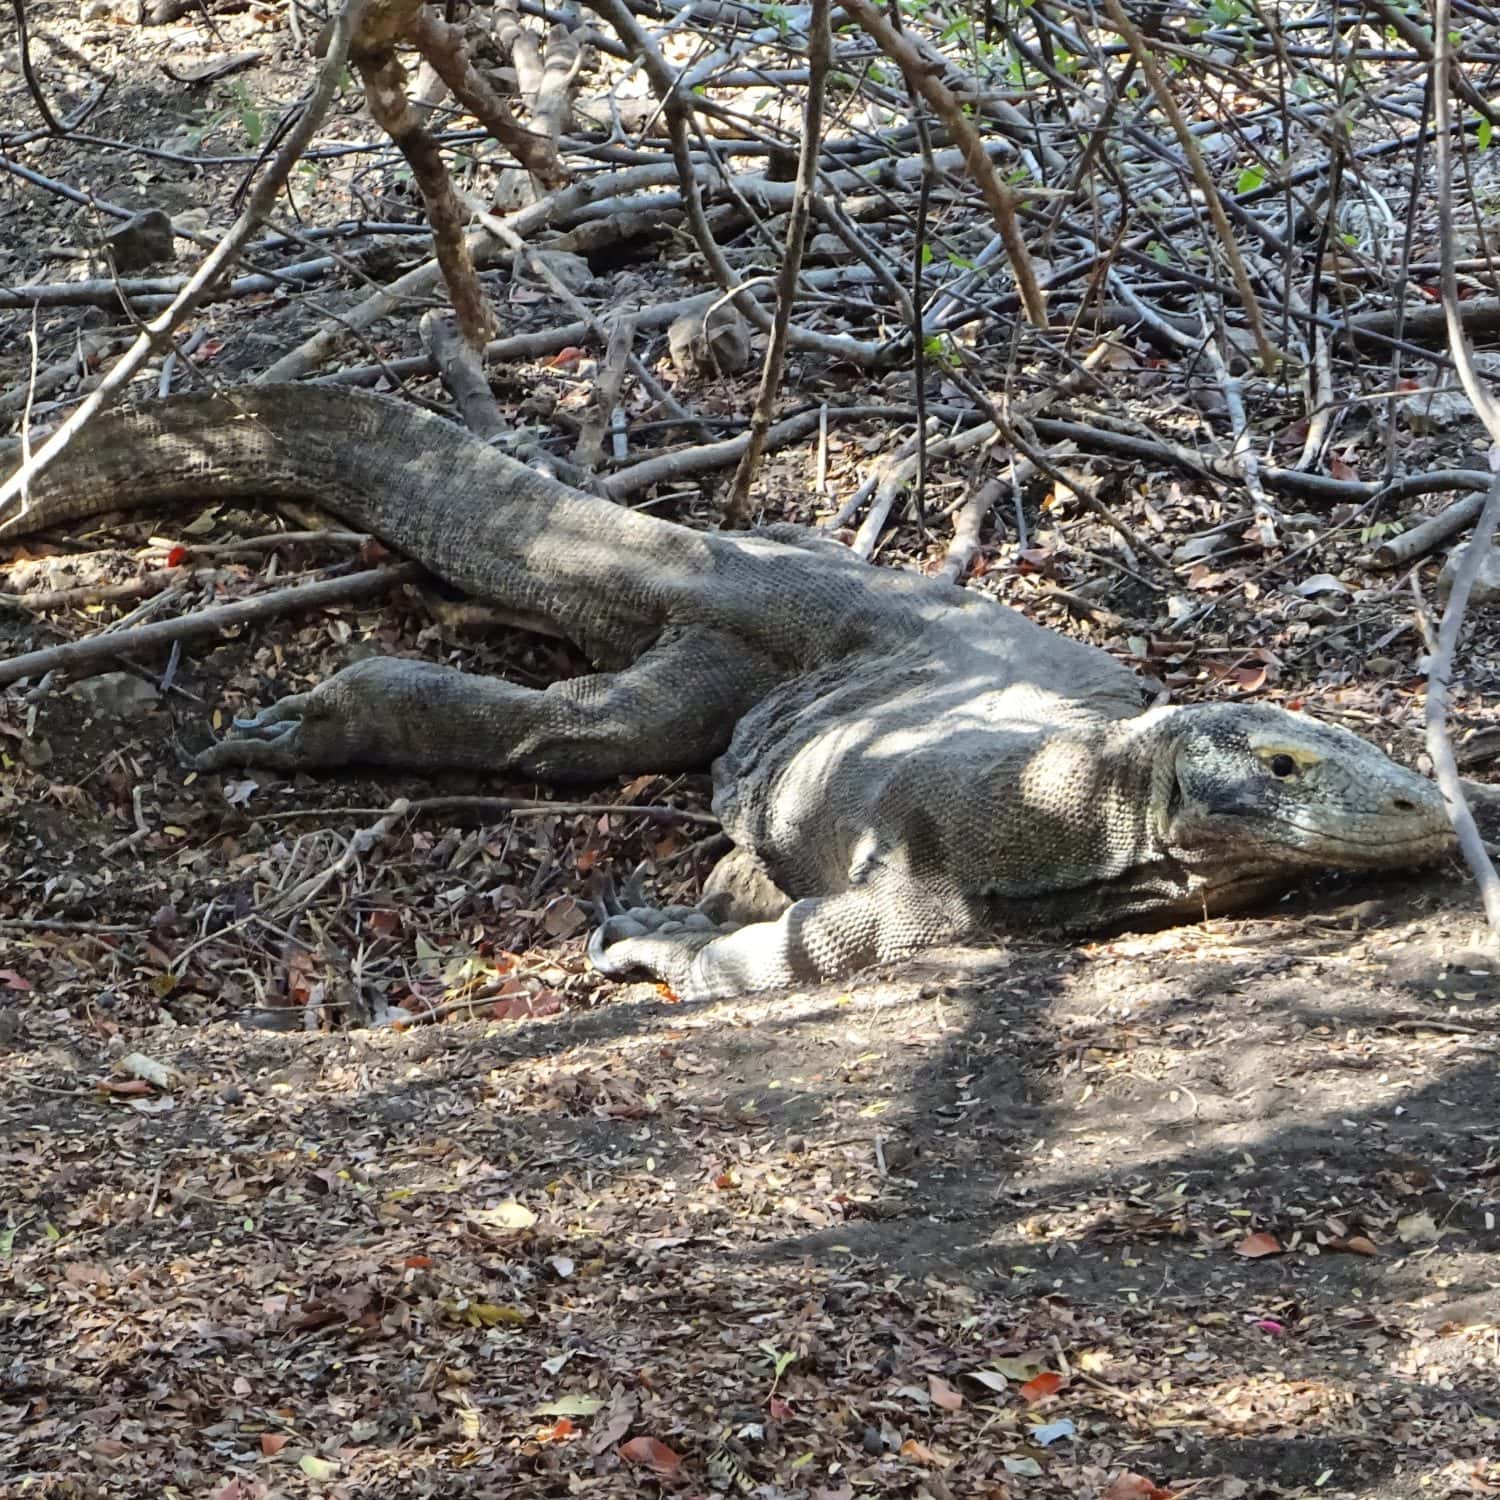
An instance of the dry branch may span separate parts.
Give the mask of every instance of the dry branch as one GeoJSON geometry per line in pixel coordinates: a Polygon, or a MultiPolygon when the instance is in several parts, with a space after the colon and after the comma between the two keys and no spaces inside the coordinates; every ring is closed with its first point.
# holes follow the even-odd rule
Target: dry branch
{"type": "Polygon", "coordinates": [[[738,528],[749,524],[750,488],[770,427],[784,366],[792,311],[799,276],[821,146],[825,86],[831,55],[829,0],[813,0],[808,28],[809,77],[795,191],[776,285],[777,307],[767,347],[746,447],[738,464],[723,515],[725,527],[738,528]]]}
{"type": "Polygon", "coordinates": [[[979,187],[1003,238],[1026,318],[1039,328],[1046,325],[1046,305],[1017,219],[1017,198],[995,172],[982,140],[964,112],[959,101],[938,76],[938,67],[903,33],[898,32],[868,0],[841,0],[842,8],[855,19],[889,57],[900,66],[909,84],[927,101],[964,153],[965,166],[979,187]]]}
{"type": "Polygon", "coordinates": [[[409,164],[423,199],[426,215],[433,232],[435,253],[464,339],[475,349],[480,349],[495,332],[494,320],[480,284],[465,232],[466,215],[458,202],[439,145],[406,94],[406,70],[394,51],[394,40],[386,41],[387,33],[409,31],[416,21],[422,0],[399,0],[382,19],[383,24],[360,33],[350,55],[365,87],[366,100],[372,117],[388,133],[409,164]],[[400,13],[410,13],[403,24],[400,13]]]}
{"type": "Polygon", "coordinates": [[[234,626],[262,621],[298,611],[316,609],[373,597],[423,576],[424,570],[414,562],[273,590],[255,597],[176,618],[62,644],[0,661],[0,686],[59,670],[75,674],[82,668],[92,669],[121,657],[185,641],[209,639],[234,626]]]}
{"type": "Polygon", "coordinates": [[[500,144],[547,188],[557,188],[567,181],[567,175],[558,158],[555,133],[540,136],[521,125],[508,106],[472,64],[461,27],[443,20],[425,8],[417,13],[408,29],[408,37],[454,95],[500,144]]]}

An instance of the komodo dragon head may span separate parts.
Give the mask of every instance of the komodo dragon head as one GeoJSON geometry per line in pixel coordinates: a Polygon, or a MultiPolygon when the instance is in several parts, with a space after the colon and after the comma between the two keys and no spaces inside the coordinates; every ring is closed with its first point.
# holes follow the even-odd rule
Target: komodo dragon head
{"type": "Polygon", "coordinates": [[[1345,730],[1265,705],[1225,704],[1162,709],[1143,715],[1138,730],[1153,745],[1150,802],[1155,844],[1186,868],[1196,901],[1220,907],[1249,899],[1266,885],[1285,884],[1289,870],[1305,866],[1339,871],[1412,867],[1434,859],[1451,847],[1454,837],[1436,784],[1396,764],[1376,747],[1345,730]]]}

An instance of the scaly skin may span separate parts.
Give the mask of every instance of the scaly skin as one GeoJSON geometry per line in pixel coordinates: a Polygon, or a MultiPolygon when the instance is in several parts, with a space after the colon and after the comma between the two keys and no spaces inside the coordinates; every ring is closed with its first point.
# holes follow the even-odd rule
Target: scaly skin
{"type": "Polygon", "coordinates": [[[1437,789],[1352,734],[1275,708],[1236,704],[1144,711],[1139,681],[1105,653],[1039,627],[993,601],[906,572],[869,567],[835,544],[789,526],[750,535],[696,533],[550,482],[425,411],[357,392],[305,386],[244,388],[224,396],[183,398],[98,419],[34,485],[29,509],[0,520],[0,542],[63,522],[162,501],[311,500],[501,610],[574,639],[602,671],[539,691],[403,659],[367,660],[263,711],[199,757],[205,771],[247,764],[283,771],[349,764],[511,770],[562,780],[714,766],[715,805],[757,890],[754,904],[727,898],[709,913],[619,913],[603,925],[590,950],[607,973],[643,970],[698,998],[828,979],[942,941],[1000,929],[1089,928],[1231,908],[1314,869],[1404,869],[1439,856],[1452,840],[1437,789]]]}

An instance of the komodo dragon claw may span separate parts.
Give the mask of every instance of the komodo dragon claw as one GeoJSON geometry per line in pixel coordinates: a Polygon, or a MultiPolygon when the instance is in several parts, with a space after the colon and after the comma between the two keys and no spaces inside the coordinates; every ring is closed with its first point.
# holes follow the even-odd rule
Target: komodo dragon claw
{"type": "Polygon", "coordinates": [[[642,973],[668,985],[683,998],[691,997],[691,970],[700,952],[716,939],[737,930],[739,925],[723,917],[724,901],[712,897],[698,906],[674,905],[663,908],[641,906],[621,907],[610,884],[595,899],[602,923],[590,937],[587,953],[592,966],[610,979],[642,973]]]}

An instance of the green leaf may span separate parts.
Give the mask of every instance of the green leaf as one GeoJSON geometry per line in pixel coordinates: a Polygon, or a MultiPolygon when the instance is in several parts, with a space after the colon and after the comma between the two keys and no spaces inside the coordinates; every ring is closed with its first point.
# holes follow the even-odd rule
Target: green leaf
{"type": "Polygon", "coordinates": [[[930,244],[924,242],[921,247],[920,254],[920,264],[924,268],[931,264],[934,257],[934,253],[930,244]]]}
{"type": "Polygon", "coordinates": [[[1240,194],[1246,194],[1255,191],[1263,185],[1265,179],[1263,170],[1257,165],[1250,165],[1242,170],[1237,180],[1236,191],[1240,194]]]}
{"type": "Polygon", "coordinates": [[[1477,138],[1479,149],[1486,150],[1490,145],[1493,129],[1491,122],[1488,118],[1481,118],[1478,125],[1477,138]]]}

